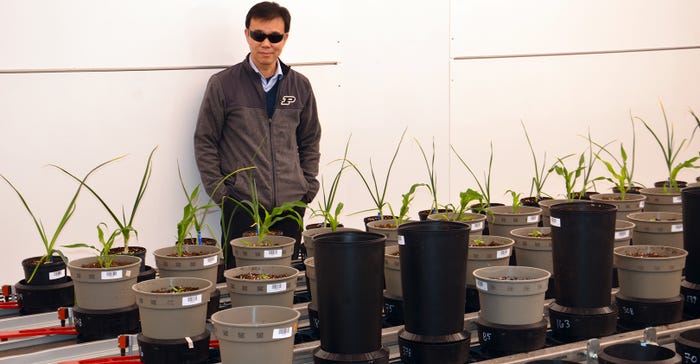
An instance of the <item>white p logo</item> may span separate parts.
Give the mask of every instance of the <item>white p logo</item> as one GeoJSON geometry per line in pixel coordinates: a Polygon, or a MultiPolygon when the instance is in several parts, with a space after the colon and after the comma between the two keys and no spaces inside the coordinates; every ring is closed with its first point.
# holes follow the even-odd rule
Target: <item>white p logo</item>
{"type": "Polygon", "coordinates": [[[290,105],[296,101],[296,97],[294,96],[283,96],[280,104],[286,106],[290,105]]]}

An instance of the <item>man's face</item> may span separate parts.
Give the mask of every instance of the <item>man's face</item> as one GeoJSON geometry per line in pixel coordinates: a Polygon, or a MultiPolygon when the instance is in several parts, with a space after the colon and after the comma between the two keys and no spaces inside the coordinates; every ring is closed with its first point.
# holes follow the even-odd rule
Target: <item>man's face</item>
{"type": "Polygon", "coordinates": [[[260,69],[267,68],[275,65],[287,40],[288,34],[284,32],[284,21],[280,16],[269,21],[254,18],[250,20],[249,28],[245,30],[246,37],[250,50],[252,59],[255,65],[260,69]],[[257,41],[251,37],[251,33],[258,34],[262,33],[266,35],[283,35],[282,40],[277,43],[272,43],[270,39],[266,38],[261,41],[257,41]]]}

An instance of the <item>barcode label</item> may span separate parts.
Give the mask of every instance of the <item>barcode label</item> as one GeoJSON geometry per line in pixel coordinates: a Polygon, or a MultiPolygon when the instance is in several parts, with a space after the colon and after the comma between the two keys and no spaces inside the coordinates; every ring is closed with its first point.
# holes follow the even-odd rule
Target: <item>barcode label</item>
{"type": "Polygon", "coordinates": [[[268,284],[267,287],[267,293],[273,293],[286,291],[287,287],[287,286],[286,282],[282,282],[280,283],[268,284]]]}
{"type": "Polygon", "coordinates": [[[488,291],[488,286],[487,282],[476,279],[476,284],[477,288],[483,291],[488,291]]]}
{"type": "Polygon", "coordinates": [[[405,243],[404,236],[402,235],[398,235],[397,241],[398,239],[398,245],[405,245],[405,243]]]}
{"type": "Polygon", "coordinates": [[[639,206],[640,208],[644,208],[645,204],[645,201],[640,201],[639,206]]]}
{"type": "Polygon", "coordinates": [[[498,259],[508,257],[510,256],[510,249],[505,249],[501,250],[498,250],[497,253],[497,257],[498,259]]]}
{"type": "Polygon", "coordinates": [[[273,330],[273,333],[272,338],[275,339],[281,339],[291,337],[293,333],[293,328],[291,327],[286,327],[284,328],[277,328],[273,330]]]}
{"type": "Polygon", "coordinates": [[[282,253],[283,253],[282,249],[276,249],[274,250],[265,250],[264,253],[264,258],[278,258],[282,257],[282,253]]]}
{"type": "Polygon", "coordinates": [[[474,231],[479,230],[483,230],[484,226],[484,222],[483,221],[479,221],[481,222],[478,222],[471,224],[471,230],[474,231]]]}
{"type": "Polygon", "coordinates": [[[683,230],[683,225],[681,224],[675,224],[671,226],[671,231],[674,232],[682,232],[683,230]]]}
{"type": "Polygon", "coordinates": [[[198,295],[190,296],[186,296],[182,298],[182,306],[189,306],[198,304],[202,303],[202,296],[203,295],[199,294],[198,295]]]}
{"type": "Polygon", "coordinates": [[[122,270],[114,270],[112,271],[107,271],[101,272],[101,279],[104,280],[120,279],[124,276],[122,270]]]}
{"type": "Polygon", "coordinates": [[[206,258],[204,258],[203,262],[203,266],[208,266],[213,265],[218,263],[218,257],[219,256],[215,255],[214,256],[206,258]]]}
{"type": "Polygon", "coordinates": [[[617,231],[615,234],[615,240],[619,240],[629,238],[630,236],[630,230],[626,230],[622,231],[617,231]]]}
{"type": "Polygon", "coordinates": [[[64,269],[62,269],[57,271],[51,272],[48,273],[49,280],[54,280],[62,278],[66,276],[66,270],[64,269]]]}
{"type": "Polygon", "coordinates": [[[527,216],[527,221],[528,223],[532,223],[539,222],[539,215],[529,215],[531,216],[527,216]]]}
{"type": "Polygon", "coordinates": [[[553,226],[557,227],[561,227],[561,222],[559,218],[551,217],[550,215],[550,225],[553,226]]]}
{"type": "Polygon", "coordinates": [[[674,196],[673,198],[673,202],[674,204],[678,204],[682,202],[682,197],[680,196],[674,196]]]}

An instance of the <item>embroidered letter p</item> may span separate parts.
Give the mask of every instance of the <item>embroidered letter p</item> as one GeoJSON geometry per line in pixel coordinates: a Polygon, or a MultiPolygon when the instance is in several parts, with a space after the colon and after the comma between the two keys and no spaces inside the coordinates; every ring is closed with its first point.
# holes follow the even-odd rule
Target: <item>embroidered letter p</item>
{"type": "Polygon", "coordinates": [[[283,96],[281,100],[280,104],[286,106],[290,105],[296,101],[296,97],[294,96],[283,96]]]}

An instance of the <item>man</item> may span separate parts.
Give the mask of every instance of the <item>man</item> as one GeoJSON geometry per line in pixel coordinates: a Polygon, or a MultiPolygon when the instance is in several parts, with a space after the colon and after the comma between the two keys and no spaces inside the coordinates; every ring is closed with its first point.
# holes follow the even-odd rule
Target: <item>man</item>
{"type": "MultiPolygon", "coordinates": [[[[318,191],[319,147],[321,132],[314,95],[308,79],[280,61],[279,57],[288,38],[291,18],[288,10],[273,2],[262,2],[253,6],[246,16],[244,32],[250,51],[245,60],[214,75],[209,80],[201,106],[194,136],[195,157],[204,187],[215,201],[223,201],[222,216],[222,245],[252,229],[252,218],[225,196],[238,200],[251,200],[251,181],[254,179],[259,200],[268,211],[285,202],[294,201],[311,202],[318,191]],[[216,185],[223,177],[237,169],[255,165],[255,169],[237,174],[228,179],[218,190],[214,191],[216,185]]],[[[294,258],[298,257],[302,229],[291,219],[286,219],[273,227],[285,235],[296,238],[294,258]]],[[[230,247],[227,248],[227,269],[234,266],[230,247]]],[[[298,207],[297,212],[303,217],[304,209],[298,207]]]]}

